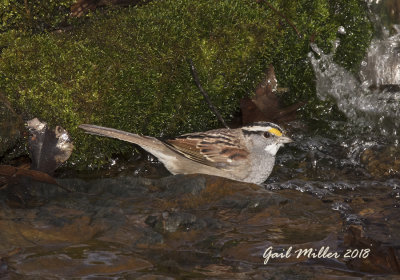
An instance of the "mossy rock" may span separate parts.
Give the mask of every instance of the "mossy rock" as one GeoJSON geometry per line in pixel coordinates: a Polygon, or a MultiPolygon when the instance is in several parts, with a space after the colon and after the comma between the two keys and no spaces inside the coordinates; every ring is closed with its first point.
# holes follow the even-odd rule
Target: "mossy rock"
{"type": "Polygon", "coordinates": [[[12,29],[24,32],[39,32],[51,29],[56,29],[71,22],[70,11],[70,7],[76,0],[49,0],[45,1],[39,0],[24,1],[18,0],[2,0],[0,3],[0,33],[8,31],[12,29]]]}
{"type": "Polygon", "coordinates": [[[131,146],[117,141],[85,135],[76,127],[82,123],[91,123],[154,136],[170,136],[186,132],[205,130],[218,126],[217,120],[209,110],[192,79],[187,60],[192,59],[200,77],[203,87],[210,93],[212,101],[227,120],[237,109],[241,98],[251,94],[269,64],[273,63],[281,86],[290,88],[290,93],[285,96],[288,104],[302,99],[309,102],[304,114],[308,118],[333,116],[330,109],[333,105],[322,106],[315,96],[314,74],[307,57],[311,37],[322,49],[329,50],[337,29],[341,24],[348,29],[348,34],[338,52],[337,60],[349,68],[356,66],[369,42],[371,30],[362,1],[356,0],[331,1],[325,0],[304,0],[296,2],[283,0],[269,1],[293,23],[301,34],[300,38],[283,17],[265,5],[248,0],[195,1],[183,0],[153,1],[145,6],[111,10],[91,15],[86,23],[67,32],[22,35],[7,42],[8,47],[2,51],[0,62],[0,88],[7,96],[15,108],[27,118],[37,117],[51,125],[61,125],[69,131],[74,139],[76,150],[70,161],[80,167],[88,165],[97,166],[116,153],[131,151],[131,146]]]}
{"type": "Polygon", "coordinates": [[[13,148],[20,136],[23,127],[23,123],[21,117],[15,113],[9,103],[0,92],[0,158],[4,156],[4,155],[9,149],[13,148]]]}

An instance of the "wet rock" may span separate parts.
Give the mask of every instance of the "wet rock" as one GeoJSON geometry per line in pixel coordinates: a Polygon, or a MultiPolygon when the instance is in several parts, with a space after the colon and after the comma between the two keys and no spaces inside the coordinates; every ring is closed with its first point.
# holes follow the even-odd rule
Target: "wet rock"
{"type": "MultiPolygon", "coordinates": [[[[344,261],[310,260],[306,257],[277,258],[264,265],[263,253],[270,245],[276,250],[319,248],[328,246],[333,250],[339,250],[344,216],[352,214],[356,215],[369,222],[376,213],[367,209],[378,209],[369,205],[372,200],[347,198],[345,204],[331,198],[324,201],[310,194],[288,189],[272,192],[259,186],[206,175],[183,175],[159,179],[147,179],[131,177],[100,179],[89,181],[74,179],[61,179],[56,182],[73,191],[69,192],[42,182],[31,183],[29,192],[31,196],[43,202],[40,207],[18,208],[0,203],[0,253],[18,247],[23,248],[22,252],[8,258],[8,264],[18,276],[28,276],[65,277],[69,274],[76,277],[104,277],[111,275],[133,279],[150,275],[167,277],[174,276],[189,278],[194,275],[201,278],[249,278],[260,279],[277,274],[275,265],[306,264],[313,262],[321,266],[311,275],[323,275],[323,269],[342,271],[347,268],[344,261]]],[[[0,198],[3,202],[9,193],[0,191],[0,198]]],[[[298,273],[307,274],[299,267],[298,273]]],[[[377,232],[376,227],[370,227],[371,231],[377,232]]],[[[397,244],[397,239],[393,238],[392,243],[397,244]]],[[[384,203],[383,197],[377,200],[384,203]]],[[[392,230],[393,236],[398,231],[392,230]]]]}
{"type": "Polygon", "coordinates": [[[354,253],[356,251],[361,253],[357,257],[348,259],[348,265],[350,268],[366,272],[379,273],[389,273],[400,274],[400,250],[397,245],[392,244],[387,244],[387,242],[378,240],[373,237],[368,236],[369,234],[360,226],[350,226],[345,234],[344,245],[348,248],[352,248],[354,253]]]}
{"type": "Polygon", "coordinates": [[[393,177],[400,178],[400,150],[398,147],[390,146],[383,147],[375,147],[367,149],[362,153],[361,158],[361,162],[366,168],[370,174],[376,178],[393,177]]]}
{"type": "Polygon", "coordinates": [[[129,256],[108,251],[97,251],[86,249],[79,258],[72,258],[67,254],[60,254],[54,255],[50,254],[45,256],[31,256],[18,265],[18,273],[26,276],[43,278],[52,277],[62,278],[67,277],[84,277],[90,275],[91,277],[112,275],[123,272],[147,269],[152,267],[151,263],[136,256],[131,255],[129,256]]]}
{"type": "Polygon", "coordinates": [[[134,244],[134,246],[145,247],[147,247],[158,244],[162,244],[164,243],[164,239],[162,235],[155,231],[146,229],[143,229],[143,233],[141,237],[139,237],[137,241],[134,244]]]}
{"type": "MultiPolygon", "coordinates": [[[[398,221],[398,198],[391,196],[392,189],[396,189],[400,187],[400,181],[397,179],[391,179],[386,181],[372,182],[364,185],[364,189],[360,186],[355,191],[344,193],[341,203],[337,201],[331,205],[335,210],[340,212],[343,220],[344,228],[344,241],[342,247],[343,254],[348,253],[344,260],[349,268],[356,271],[361,271],[371,273],[385,273],[398,274],[399,253],[398,250],[400,242],[400,225],[398,221]]],[[[336,200],[341,196],[336,195],[336,200]]]]}
{"type": "Polygon", "coordinates": [[[20,252],[20,248],[19,250],[18,248],[4,254],[0,255],[0,279],[6,280],[11,279],[10,272],[10,268],[8,262],[8,258],[20,252]]]}
{"type": "Polygon", "coordinates": [[[189,230],[192,225],[196,222],[196,216],[188,213],[175,213],[169,214],[168,212],[164,212],[163,215],[164,220],[163,222],[164,226],[164,230],[165,230],[169,232],[173,232],[177,231],[180,227],[184,229],[185,230],[189,230]]]}
{"type": "Polygon", "coordinates": [[[199,194],[202,190],[206,188],[206,179],[200,176],[194,177],[190,180],[188,180],[188,177],[184,175],[178,175],[172,176],[162,178],[157,184],[159,189],[171,194],[173,196],[184,194],[190,194],[195,195],[199,194]]]}
{"type": "Polygon", "coordinates": [[[144,275],[142,276],[141,276],[137,278],[134,279],[141,280],[174,280],[175,278],[159,275],[144,275]]]}

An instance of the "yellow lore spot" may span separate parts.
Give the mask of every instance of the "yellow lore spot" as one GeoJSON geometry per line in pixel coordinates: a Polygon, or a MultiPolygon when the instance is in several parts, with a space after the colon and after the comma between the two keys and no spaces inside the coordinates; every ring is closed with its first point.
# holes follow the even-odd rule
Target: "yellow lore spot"
{"type": "Polygon", "coordinates": [[[278,136],[282,136],[282,132],[279,130],[275,128],[273,128],[269,129],[269,131],[270,133],[275,135],[278,136]]]}

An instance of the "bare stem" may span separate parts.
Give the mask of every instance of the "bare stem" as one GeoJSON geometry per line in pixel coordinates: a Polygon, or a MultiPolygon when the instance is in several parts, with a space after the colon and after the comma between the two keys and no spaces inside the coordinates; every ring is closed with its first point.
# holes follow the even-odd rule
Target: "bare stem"
{"type": "Polygon", "coordinates": [[[217,109],[212,103],[210,99],[208,94],[203,88],[198,77],[198,75],[193,63],[194,62],[190,59],[188,59],[189,65],[190,63],[190,68],[192,76],[196,84],[196,85],[200,91],[212,112],[214,113],[217,118],[226,128],[230,129],[228,125],[226,123],[217,109]]]}
{"type": "Polygon", "coordinates": [[[283,18],[284,18],[287,23],[292,27],[297,34],[300,39],[302,36],[301,34],[296,27],[291,21],[290,19],[289,19],[282,13],[278,10],[266,0],[261,0],[258,2],[263,2],[278,15],[283,18]]]}

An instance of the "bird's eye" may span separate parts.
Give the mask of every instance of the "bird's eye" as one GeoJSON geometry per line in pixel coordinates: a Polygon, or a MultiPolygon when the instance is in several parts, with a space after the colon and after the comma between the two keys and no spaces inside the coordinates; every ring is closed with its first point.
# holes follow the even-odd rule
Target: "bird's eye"
{"type": "Polygon", "coordinates": [[[266,132],[263,134],[265,138],[270,138],[271,136],[272,135],[268,132],[266,132]]]}

